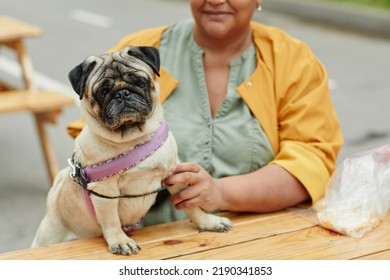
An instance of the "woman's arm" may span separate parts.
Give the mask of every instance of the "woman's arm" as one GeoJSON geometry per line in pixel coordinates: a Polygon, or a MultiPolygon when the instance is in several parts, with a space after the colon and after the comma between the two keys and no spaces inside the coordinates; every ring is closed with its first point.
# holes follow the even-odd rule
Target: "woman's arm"
{"type": "Polygon", "coordinates": [[[191,163],[181,163],[174,168],[173,174],[165,180],[165,184],[184,184],[189,186],[187,188],[176,194],[171,197],[172,204],[178,209],[193,207],[198,206],[205,210],[225,210],[241,212],[268,212],[275,211],[287,208],[308,200],[310,197],[303,185],[293,176],[283,168],[274,164],[270,164],[254,172],[247,174],[216,179],[210,176],[201,166],[191,163]]]}

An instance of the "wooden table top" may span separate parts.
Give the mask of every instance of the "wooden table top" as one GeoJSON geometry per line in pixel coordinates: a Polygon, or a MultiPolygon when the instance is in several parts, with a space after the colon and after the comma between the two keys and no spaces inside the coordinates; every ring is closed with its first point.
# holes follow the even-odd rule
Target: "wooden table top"
{"type": "Polygon", "coordinates": [[[24,22],[10,17],[4,16],[0,16],[0,42],[8,42],[27,37],[40,37],[43,33],[42,29],[33,25],[24,22]]]}
{"type": "Polygon", "coordinates": [[[111,254],[108,250],[105,240],[100,237],[72,241],[39,248],[22,250],[0,254],[0,259],[7,260],[47,259],[88,260],[97,260],[101,259],[114,260],[145,260],[149,259],[192,260],[259,259],[277,260],[290,259],[310,260],[329,259],[335,260],[342,259],[380,259],[390,260],[390,215],[375,229],[361,238],[356,238],[340,235],[317,225],[316,220],[311,217],[296,211],[283,211],[269,214],[251,214],[223,213],[223,215],[231,218],[234,224],[233,230],[225,233],[203,232],[199,233],[195,227],[187,220],[147,227],[133,232],[131,237],[142,247],[138,255],[124,256],[111,254]]]}

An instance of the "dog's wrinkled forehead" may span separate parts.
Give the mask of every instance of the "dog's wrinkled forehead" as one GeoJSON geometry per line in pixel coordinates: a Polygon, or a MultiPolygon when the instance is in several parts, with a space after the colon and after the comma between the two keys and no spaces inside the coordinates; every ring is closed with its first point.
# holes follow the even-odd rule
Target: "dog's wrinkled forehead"
{"type": "Polygon", "coordinates": [[[127,47],[121,51],[112,53],[106,54],[100,57],[102,59],[101,63],[103,63],[105,67],[110,68],[116,71],[122,72],[126,72],[130,68],[137,70],[144,68],[146,64],[146,67],[150,67],[155,74],[159,76],[159,61],[156,61],[156,57],[153,56],[154,53],[152,52],[148,55],[140,51],[140,48],[134,47],[127,47]]]}
{"type": "Polygon", "coordinates": [[[125,47],[123,50],[99,56],[90,56],[72,70],[71,71],[68,76],[73,88],[82,100],[85,87],[85,85],[90,76],[94,76],[97,80],[99,78],[99,74],[114,71],[126,72],[129,67],[137,69],[139,68],[150,69],[149,72],[153,73],[159,77],[160,59],[158,50],[153,47],[125,47]]]}

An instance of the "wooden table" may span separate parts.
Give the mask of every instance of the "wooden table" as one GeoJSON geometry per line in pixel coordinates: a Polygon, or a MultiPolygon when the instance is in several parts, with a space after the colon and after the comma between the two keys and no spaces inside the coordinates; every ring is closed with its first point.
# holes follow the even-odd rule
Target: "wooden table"
{"type": "Polygon", "coordinates": [[[42,30],[37,27],[13,18],[4,16],[0,16],[0,46],[7,47],[14,51],[18,59],[21,70],[24,87],[19,89],[13,87],[0,80],[0,114],[19,112],[32,112],[36,122],[36,126],[50,180],[52,182],[55,176],[58,172],[58,168],[54,156],[45,128],[46,123],[56,124],[57,116],[65,106],[74,105],[74,99],[59,92],[47,91],[38,90],[34,84],[32,63],[24,45],[24,38],[38,37],[42,35],[42,30]]]}
{"type": "Polygon", "coordinates": [[[282,211],[277,213],[263,214],[247,214],[223,213],[232,219],[234,226],[230,232],[224,233],[203,232],[199,233],[188,220],[148,227],[134,231],[131,237],[137,241],[142,249],[138,255],[125,256],[109,254],[105,240],[100,237],[72,241],[39,248],[23,250],[1,254],[0,259],[5,260],[51,259],[82,260],[98,260],[102,259],[113,260],[136,260],[155,259],[186,260],[201,260],[210,259],[214,260],[227,259],[235,260],[242,259],[266,259],[270,260],[299,259],[303,260],[314,259],[383,259],[390,260],[390,215],[374,230],[361,238],[354,238],[341,235],[318,226],[312,217],[293,211],[282,211]]]}

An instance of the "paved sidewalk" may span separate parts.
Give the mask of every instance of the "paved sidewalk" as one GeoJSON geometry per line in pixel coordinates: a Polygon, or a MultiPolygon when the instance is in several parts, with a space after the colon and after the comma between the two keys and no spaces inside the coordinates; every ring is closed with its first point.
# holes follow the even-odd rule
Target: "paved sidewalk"
{"type": "Polygon", "coordinates": [[[304,20],[326,24],[357,31],[367,33],[372,35],[386,37],[390,38],[390,11],[342,2],[343,3],[321,0],[264,0],[263,7],[265,9],[298,17],[304,20]]]}

